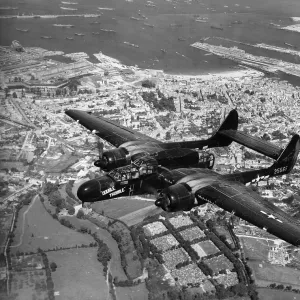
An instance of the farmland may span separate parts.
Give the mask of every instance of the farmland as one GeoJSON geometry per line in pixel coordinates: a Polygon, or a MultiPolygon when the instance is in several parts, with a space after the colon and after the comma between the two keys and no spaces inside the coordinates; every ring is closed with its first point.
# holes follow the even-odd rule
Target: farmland
{"type": "Polygon", "coordinates": [[[128,199],[124,197],[125,198],[118,198],[111,201],[105,201],[99,202],[92,204],[92,208],[98,213],[112,218],[117,219],[121,217],[149,206],[153,206],[155,204],[151,201],[147,201],[135,199],[128,199]]]}
{"type": "Polygon", "coordinates": [[[191,246],[197,253],[199,257],[204,257],[208,255],[214,254],[220,251],[218,249],[210,240],[206,240],[206,241],[199,242],[195,244],[192,244],[191,246]]]}
{"type": "Polygon", "coordinates": [[[42,269],[44,266],[40,255],[34,254],[36,255],[23,256],[25,257],[12,258],[11,286],[11,289],[16,296],[17,300],[29,299],[33,299],[37,300],[41,299],[48,299],[47,293],[46,278],[46,274],[45,269],[42,269]]]}
{"type": "Polygon", "coordinates": [[[168,234],[151,240],[150,243],[151,243],[160,251],[164,251],[168,250],[173,247],[175,246],[179,246],[179,244],[177,240],[176,240],[172,234],[168,234]]]}
{"type": "Polygon", "coordinates": [[[267,286],[272,283],[276,283],[286,285],[292,285],[290,286],[300,289],[300,284],[299,280],[300,276],[300,271],[296,269],[289,267],[285,267],[276,265],[272,265],[268,263],[264,263],[253,261],[247,263],[253,269],[257,283],[257,285],[262,286],[267,286]]]}
{"type": "Polygon", "coordinates": [[[293,292],[289,292],[275,289],[261,288],[259,288],[257,289],[259,298],[265,300],[300,300],[300,294],[297,294],[293,292]]]}
{"type": "Polygon", "coordinates": [[[198,266],[194,264],[190,264],[186,266],[179,269],[175,269],[171,270],[171,273],[173,277],[178,279],[179,284],[186,286],[189,284],[196,284],[200,282],[206,278],[206,277],[198,267],[198,266]]]}
{"type": "Polygon", "coordinates": [[[233,269],[233,265],[224,255],[221,255],[205,260],[205,264],[209,266],[212,270],[214,274],[218,274],[221,270],[231,270],[233,269]]]}
{"type": "Polygon", "coordinates": [[[196,226],[184,230],[180,232],[180,235],[187,241],[192,241],[199,238],[205,237],[205,236],[204,232],[198,227],[196,226]]]}
{"type": "Polygon", "coordinates": [[[87,245],[94,241],[92,237],[74,231],[62,225],[56,220],[51,217],[38,198],[33,202],[31,207],[24,206],[20,211],[17,221],[17,227],[14,233],[15,236],[11,248],[11,253],[14,254],[18,251],[21,252],[36,252],[38,248],[46,250],[63,247],[73,247],[84,244],[87,245]]]}
{"type": "Polygon", "coordinates": [[[9,229],[11,225],[13,214],[4,214],[4,212],[1,212],[0,219],[0,254],[4,248],[5,243],[7,238],[7,235],[9,231],[9,229]]]}
{"type": "Polygon", "coordinates": [[[245,254],[249,259],[249,261],[253,260],[257,260],[261,261],[265,260],[266,262],[268,259],[268,252],[269,246],[268,241],[261,239],[257,239],[244,237],[240,237],[241,242],[242,241],[245,254]]]}
{"type": "Polygon", "coordinates": [[[162,256],[166,266],[169,270],[175,269],[175,268],[178,263],[182,263],[190,260],[190,258],[186,251],[182,248],[176,248],[178,249],[171,250],[163,253],[162,256]]]}
{"type": "Polygon", "coordinates": [[[193,223],[189,216],[181,215],[176,216],[178,217],[173,217],[169,219],[169,221],[172,225],[174,228],[178,229],[178,228],[190,225],[194,224],[193,223]]]}
{"type": "Polygon", "coordinates": [[[54,261],[57,265],[56,272],[52,272],[52,279],[54,283],[54,288],[55,292],[59,292],[59,295],[54,297],[57,300],[61,299],[66,300],[70,299],[74,300],[89,299],[106,300],[108,291],[106,283],[106,279],[103,275],[103,267],[97,260],[97,248],[83,248],[81,249],[75,249],[55,251],[48,252],[47,255],[50,263],[54,261]]]}
{"type": "Polygon", "coordinates": [[[60,173],[64,170],[78,161],[78,158],[75,156],[70,155],[72,154],[65,154],[56,159],[48,158],[47,157],[39,159],[36,166],[38,171],[42,170],[46,172],[60,173]]]}

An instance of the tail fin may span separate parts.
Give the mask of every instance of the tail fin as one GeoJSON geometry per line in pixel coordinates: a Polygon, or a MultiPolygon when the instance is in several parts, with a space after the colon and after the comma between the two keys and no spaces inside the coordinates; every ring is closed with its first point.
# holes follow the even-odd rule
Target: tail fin
{"type": "Polygon", "coordinates": [[[293,168],[296,162],[300,148],[300,138],[298,134],[295,134],[292,138],[291,140],[275,162],[269,169],[270,173],[270,176],[274,176],[283,175],[289,173],[293,168]]]}
{"type": "Polygon", "coordinates": [[[210,139],[210,143],[211,143],[209,146],[210,148],[215,147],[223,147],[228,146],[232,143],[233,139],[224,135],[220,134],[221,131],[230,130],[236,131],[238,127],[238,114],[236,110],[231,110],[228,115],[215,133],[210,139]]]}

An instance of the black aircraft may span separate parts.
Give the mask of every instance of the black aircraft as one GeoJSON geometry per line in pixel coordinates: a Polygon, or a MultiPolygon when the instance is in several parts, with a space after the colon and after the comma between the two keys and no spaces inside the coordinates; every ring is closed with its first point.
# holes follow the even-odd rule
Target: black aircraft
{"type": "Polygon", "coordinates": [[[83,125],[91,130],[96,130],[99,136],[114,142],[118,139],[123,139],[123,145],[119,149],[125,152],[123,148],[128,152],[122,166],[116,167],[104,176],[86,182],[79,187],[77,194],[79,199],[83,202],[92,202],[105,200],[128,195],[135,195],[145,193],[152,193],[156,195],[155,205],[166,211],[174,211],[189,210],[196,206],[209,202],[215,204],[225,210],[232,213],[241,218],[296,246],[300,246],[300,223],[266,200],[245,186],[274,176],[278,176],[289,173],[296,162],[300,147],[299,135],[295,135],[284,150],[274,145],[249,136],[237,131],[237,111],[232,111],[212,138],[202,141],[174,143],[162,143],[134,132],[104,119],[99,119],[80,111],[66,111],[68,115],[77,120],[83,125]],[[231,143],[232,139],[253,149],[276,159],[275,163],[269,168],[225,175],[221,175],[211,170],[195,167],[187,160],[182,163],[180,168],[180,159],[171,164],[165,163],[172,153],[176,154],[183,150],[195,151],[188,148],[181,148],[188,146],[196,148],[213,147],[231,143]],[[161,162],[155,158],[160,151],[166,154],[161,162]],[[156,151],[148,152],[147,143],[151,150],[151,145],[156,145],[156,151]],[[127,140],[136,136],[143,140],[136,138],[132,144],[127,140]],[[228,126],[232,123],[233,115],[236,122],[236,126],[228,126]],[[179,162],[179,167],[170,169],[165,166],[175,167],[179,162]],[[124,139],[123,131],[130,135],[124,139]],[[131,148],[127,145],[134,145],[139,146],[131,148]],[[168,148],[171,144],[177,147],[168,148]]]}

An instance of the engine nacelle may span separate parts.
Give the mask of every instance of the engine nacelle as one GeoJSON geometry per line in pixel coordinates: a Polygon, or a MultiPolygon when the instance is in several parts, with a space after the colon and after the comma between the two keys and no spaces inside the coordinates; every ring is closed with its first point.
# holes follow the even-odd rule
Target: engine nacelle
{"type": "Polygon", "coordinates": [[[97,160],[94,164],[95,166],[99,167],[105,171],[109,171],[115,168],[121,167],[130,164],[130,157],[128,156],[129,152],[124,148],[118,148],[113,150],[105,151],[103,154],[101,159],[97,160]]]}
{"type": "Polygon", "coordinates": [[[158,198],[155,203],[156,206],[160,207],[164,210],[170,212],[180,211],[185,210],[191,210],[195,205],[195,199],[194,195],[191,190],[191,189],[187,184],[183,183],[179,183],[171,186],[162,190],[158,198]]]}

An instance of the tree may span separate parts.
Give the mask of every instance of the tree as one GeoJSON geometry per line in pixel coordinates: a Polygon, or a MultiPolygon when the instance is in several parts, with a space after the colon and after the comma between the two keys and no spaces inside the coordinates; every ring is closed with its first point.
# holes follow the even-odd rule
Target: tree
{"type": "Polygon", "coordinates": [[[56,271],[57,265],[55,262],[51,262],[50,267],[50,268],[52,272],[56,271]]]}
{"type": "Polygon", "coordinates": [[[154,88],[155,87],[155,83],[147,79],[143,81],[142,82],[142,87],[150,88],[154,88]]]}
{"type": "Polygon", "coordinates": [[[77,218],[79,219],[83,219],[84,217],[84,212],[80,209],[77,214],[77,218]]]}
{"type": "Polygon", "coordinates": [[[13,92],[13,98],[17,98],[17,96],[16,92],[13,92]]]}

